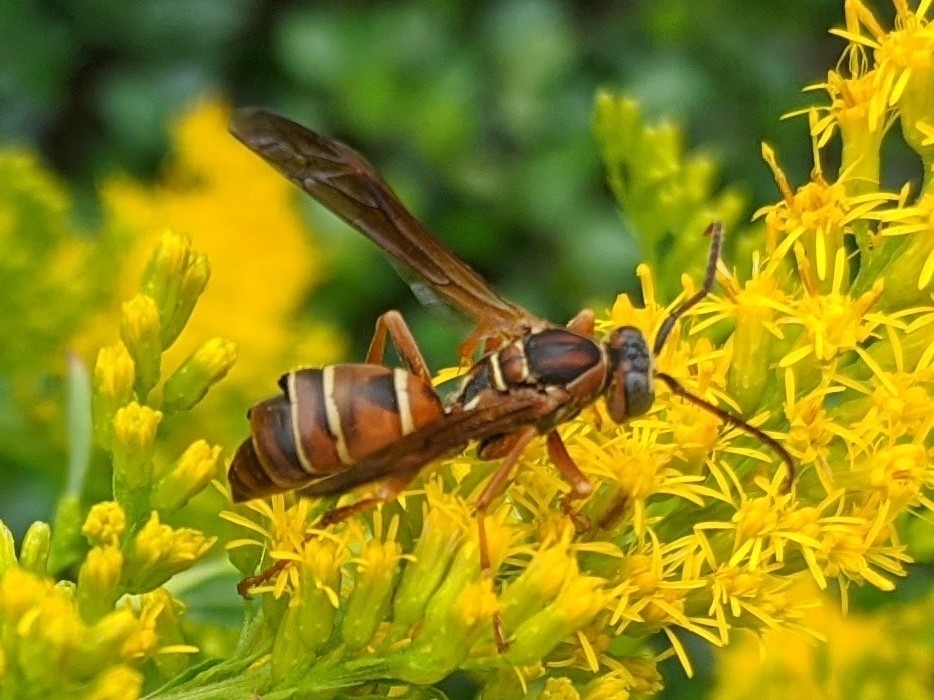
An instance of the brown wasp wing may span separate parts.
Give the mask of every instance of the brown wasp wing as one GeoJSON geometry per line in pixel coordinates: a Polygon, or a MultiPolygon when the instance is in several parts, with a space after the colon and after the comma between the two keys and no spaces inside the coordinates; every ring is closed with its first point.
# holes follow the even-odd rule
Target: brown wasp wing
{"type": "Polygon", "coordinates": [[[537,320],[525,310],[500,296],[474,271],[412,215],[364,157],[344,143],[318,134],[292,121],[261,108],[245,108],[234,111],[229,127],[233,135],[319,202],[378,245],[399,265],[413,273],[407,281],[420,301],[429,307],[436,300],[477,320],[488,330],[511,329],[517,325],[527,327],[537,320]]]}
{"type": "Polygon", "coordinates": [[[533,424],[556,409],[555,400],[530,388],[524,392],[511,395],[493,405],[482,409],[454,412],[396,441],[390,446],[347,469],[314,481],[298,490],[299,495],[310,497],[341,494],[355,487],[389,478],[398,478],[408,481],[431,462],[464,449],[471,440],[480,440],[510,432],[522,425],[533,424]]]}

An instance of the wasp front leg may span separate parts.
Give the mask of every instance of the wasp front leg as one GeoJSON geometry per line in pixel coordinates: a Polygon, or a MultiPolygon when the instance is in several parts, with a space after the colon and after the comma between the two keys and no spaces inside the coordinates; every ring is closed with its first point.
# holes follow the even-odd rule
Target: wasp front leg
{"type": "Polygon", "coordinates": [[[391,341],[405,368],[428,384],[431,385],[431,373],[410,329],[401,314],[394,309],[383,314],[377,319],[375,331],[365,360],[367,364],[383,364],[387,338],[391,341]]]}
{"type": "Polygon", "coordinates": [[[571,486],[571,491],[562,497],[560,502],[563,511],[571,520],[579,533],[584,532],[590,528],[590,521],[575,510],[572,504],[573,501],[585,498],[592,492],[592,485],[576,464],[568,452],[557,430],[552,430],[547,437],[547,447],[550,458],[560,472],[562,477],[571,486]]]}

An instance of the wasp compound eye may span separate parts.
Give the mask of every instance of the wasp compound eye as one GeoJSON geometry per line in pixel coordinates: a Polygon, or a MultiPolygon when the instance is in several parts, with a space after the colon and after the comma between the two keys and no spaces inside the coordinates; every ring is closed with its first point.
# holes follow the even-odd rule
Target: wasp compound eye
{"type": "Polygon", "coordinates": [[[611,417],[615,422],[622,423],[632,417],[644,414],[654,403],[654,387],[652,379],[652,361],[644,335],[637,328],[626,326],[615,330],[607,340],[607,349],[609,360],[609,381],[607,385],[606,398],[607,407],[611,417]]]}

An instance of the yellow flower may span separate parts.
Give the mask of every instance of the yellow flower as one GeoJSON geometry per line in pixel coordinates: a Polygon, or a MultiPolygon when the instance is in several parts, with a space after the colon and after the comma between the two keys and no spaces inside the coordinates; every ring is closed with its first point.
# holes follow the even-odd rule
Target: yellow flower
{"type": "Polygon", "coordinates": [[[134,700],[141,695],[143,680],[142,674],[126,666],[118,665],[108,669],[100,675],[88,696],[88,700],[134,700]]]}
{"type": "MultiPolygon", "coordinates": [[[[712,697],[718,700],[735,700],[759,698],[766,692],[775,697],[822,697],[836,700],[880,694],[895,697],[924,697],[927,693],[927,680],[934,669],[934,657],[924,640],[932,602],[929,595],[910,602],[901,609],[883,606],[883,614],[859,613],[842,614],[838,606],[829,601],[811,606],[807,612],[807,625],[816,631],[813,635],[804,634],[800,629],[770,629],[759,638],[740,636],[726,650],[719,653],[716,683],[712,697]]],[[[816,594],[813,587],[797,586],[788,596],[802,602],[812,600],[816,594]]]]}
{"type": "MultiPolygon", "coordinates": [[[[0,578],[0,636],[3,650],[0,654],[0,690],[17,695],[17,689],[28,688],[31,694],[58,697],[138,698],[143,675],[120,658],[120,652],[139,630],[143,621],[127,608],[107,613],[97,621],[86,620],[79,612],[72,591],[68,588],[14,566],[0,578]]],[[[133,656],[137,663],[149,658],[156,649],[151,645],[133,656]]]]}

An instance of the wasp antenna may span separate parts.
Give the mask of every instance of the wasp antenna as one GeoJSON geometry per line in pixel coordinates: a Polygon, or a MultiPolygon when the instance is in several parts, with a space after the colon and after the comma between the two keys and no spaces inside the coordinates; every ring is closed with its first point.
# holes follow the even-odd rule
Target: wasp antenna
{"type": "Polygon", "coordinates": [[[788,478],[783,489],[787,492],[791,491],[797,478],[797,466],[794,459],[784,446],[761,430],[751,425],[742,419],[689,392],[675,379],[667,374],[658,372],[653,375],[668,386],[672,393],[716,416],[725,422],[745,432],[769,447],[775,452],[786,465],[788,472],[788,478]]]}
{"type": "Polygon", "coordinates": [[[657,356],[662,350],[675,323],[689,310],[703,299],[712,289],[715,282],[717,265],[721,255],[723,240],[723,227],[721,222],[715,221],[709,225],[704,235],[711,238],[709,257],[703,285],[700,290],[669,314],[662,324],[656,337],[653,354],[657,356]]]}

